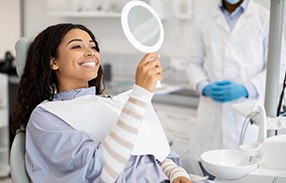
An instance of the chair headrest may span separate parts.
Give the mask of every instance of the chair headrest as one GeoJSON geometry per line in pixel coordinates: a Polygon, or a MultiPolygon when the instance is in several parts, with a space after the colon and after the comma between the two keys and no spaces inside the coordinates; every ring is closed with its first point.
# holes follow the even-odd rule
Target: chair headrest
{"type": "Polygon", "coordinates": [[[28,51],[30,45],[34,39],[34,37],[22,37],[17,41],[15,45],[16,57],[15,62],[16,60],[16,68],[17,74],[19,77],[19,79],[22,75],[23,74],[26,62],[27,55],[28,51]]]}

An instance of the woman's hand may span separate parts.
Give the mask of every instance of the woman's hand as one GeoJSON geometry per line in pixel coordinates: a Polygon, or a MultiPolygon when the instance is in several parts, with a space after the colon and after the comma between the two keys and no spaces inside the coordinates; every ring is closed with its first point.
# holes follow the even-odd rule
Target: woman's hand
{"type": "Polygon", "coordinates": [[[150,92],[154,92],[156,87],[156,84],[158,80],[162,81],[163,79],[162,73],[163,69],[162,70],[161,64],[159,60],[160,56],[158,54],[154,53],[147,53],[140,62],[137,67],[137,69],[135,79],[135,83],[139,86],[143,87],[144,88],[150,92]]]}
{"type": "Polygon", "coordinates": [[[182,176],[180,176],[176,178],[171,182],[174,183],[192,183],[192,182],[189,178],[182,176]]]}

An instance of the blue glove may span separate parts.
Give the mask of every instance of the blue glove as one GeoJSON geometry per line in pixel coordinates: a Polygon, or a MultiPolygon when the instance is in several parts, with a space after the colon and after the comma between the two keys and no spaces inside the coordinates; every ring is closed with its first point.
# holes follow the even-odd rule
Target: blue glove
{"type": "Polygon", "coordinates": [[[221,102],[226,102],[235,100],[242,97],[248,97],[248,93],[245,87],[242,85],[231,81],[225,80],[226,81],[218,82],[217,81],[217,86],[220,88],[221,92],[221,102]]]}
{"type": "Polygon", "coordinates": [[[208,85],[204,87],[203,92],[202,92],[204,96],[208,96],[214,100],[220,102],[223,100],[223,93],[222,93],[223,91],[221,87],[219,86],[217,82],[209,84],[208,85]]]}
{"type": "Polygon", "coordinates": [[[203,90],[203,94],[207,96],[208,96],[214,100],[220,102],[226,102],[235,100],[241,97],[247,97],[248,95],[248,93],[246,89],[243,85],[233,82],[225,80],[226,81],[217,82],[207,85],[203,90]]]}

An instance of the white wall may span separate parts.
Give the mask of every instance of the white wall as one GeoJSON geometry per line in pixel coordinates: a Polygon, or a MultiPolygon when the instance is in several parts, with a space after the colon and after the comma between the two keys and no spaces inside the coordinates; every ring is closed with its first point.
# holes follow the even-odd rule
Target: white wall
{"type": "MultiPolygon", "coordinates": [[[[31,0],[26,0],[25,9],[25,27],[24,31],[25,35],[33,35],[37,34],[41,30],[43,30],[46,26],[54,23],[65,22],[72,22],[81,23],[89,27],[101,41],[101,49],[106,52],[119,53],[138,53],[127,41],[121,29],[120,18],[75,18],[60,18],[48,17],[46,13],[46,5],[45,1],[31,0]]],[[[186,48],[187,41],[189,36],[188,32],[191,20],[176,20],[173,16],[172,4],[175,0],[165,0],[165,10],[167,13],[168,19],[163,21],[164,26],[165,30],[165,40],[162,48],[159,52],[167,56],[181,56],[185,52],[184,48],[186,48]]],[[[195,13],[204,7],[211,5],[210,1],[215,2],[215,0],[194,0],[194,11],[195,13]]]]}
{"type": "MultiPolygon", "coordinates": [[[[96,35],[101,41],[101,49],[107,52],[118,53],[138,53],[134,48],[130,46],[123,34],[120,23],[120,18],[98,18],[94,17],[88,18],[62,18],[48,17],[46,13],[46,1],[30,0],[26,0],[25,9],[26,9],[25,16],[25,27],[24,31],[26,35],[34,35],[43,29],[48,25],[55,23],[64,22],[73,22],[82,23],[90,28],[96,35]]],[[[186,51],[186,46],[188,42],[189,33],[188,33],[191,20],[178,20],[174,18],[173,7],[173,2],[176,0],[164,0],[165,8],[169,19],[163,21],[166,37],[162,48],[159,52],[167,56],[178,57],[182,56],[186,51]]],[[[193,9],[194,14],[196,14],[205,8],[214,4],[218,0],[193,0],[194,4],[193,9]]],[[[266,7],[269,8],[270,4],[270,0],[254,0],[266,7]]]]}
{"type": "Polygon", "coordinates": [[[19,39],[20,35],[20,1],[18,0],[0,0],[0,21],[1,25],[0,32],[0,59],[3,59],[5,52],[9,50],[10,51],[14,54],[14,46],[15,42],[19,39]]]}
{"type": "MultiPolygon", "coordinates": [[[[34,36],[37,34],[49,25],[62,22],[71,22],[84,24],[93,31],[96,36],[100,41],[100,46],[103,58],[103,63],[110,62],[113,66],[113,75],[134,75],[134,70],[136,65],[132,62],[139,60],[143,54],[138,51],[129,44],[121,28],[120,17],[106,18],[91,17],[85,18],[74,18],[52,17],[47,16],[47,12],[46,1],[30,0],[25,0],[25,17],[24,34],[27,35],[34,36]],[[132,55],[129,58],[128,55],[132,55]]],[[[188,50],[187,49],[189,42],[189,32],[192,20],[193,19],[185,20],[179,20],[174,17],[174,4],[172,4],[178,0],[151,0],[154,1],[160,1],[164,4],[163,9],[166,13],[167,19],[163,20],[163,23],[165,31],[165,39],[162,48],[158,51],[162,57],[161,60],[163,67],[168,67],[171,58],[184,58],[188,50]]],[[[193,2],[193,15],[195,15],[204,9],[217,3],[217,0],[188,0],[193,2]]],[[[168,80],[181,81],[187,83],[185,72],[176,71],[172,70],[171,72],[163,72],[167,75],[163,77],[168,80]]],[[[254,0],[266,7],[270,7],[270,0],[254,0]]]]}

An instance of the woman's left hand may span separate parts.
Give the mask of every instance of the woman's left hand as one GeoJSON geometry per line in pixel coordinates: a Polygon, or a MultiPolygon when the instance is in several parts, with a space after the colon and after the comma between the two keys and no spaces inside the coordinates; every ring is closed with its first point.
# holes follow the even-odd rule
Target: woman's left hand
{"type": "Polygon", "coordinates": [[[180,176],[176,178],[171,182],[174,183],[192,183],[192,182],[189,178],[182,176],[180,176]]]}

